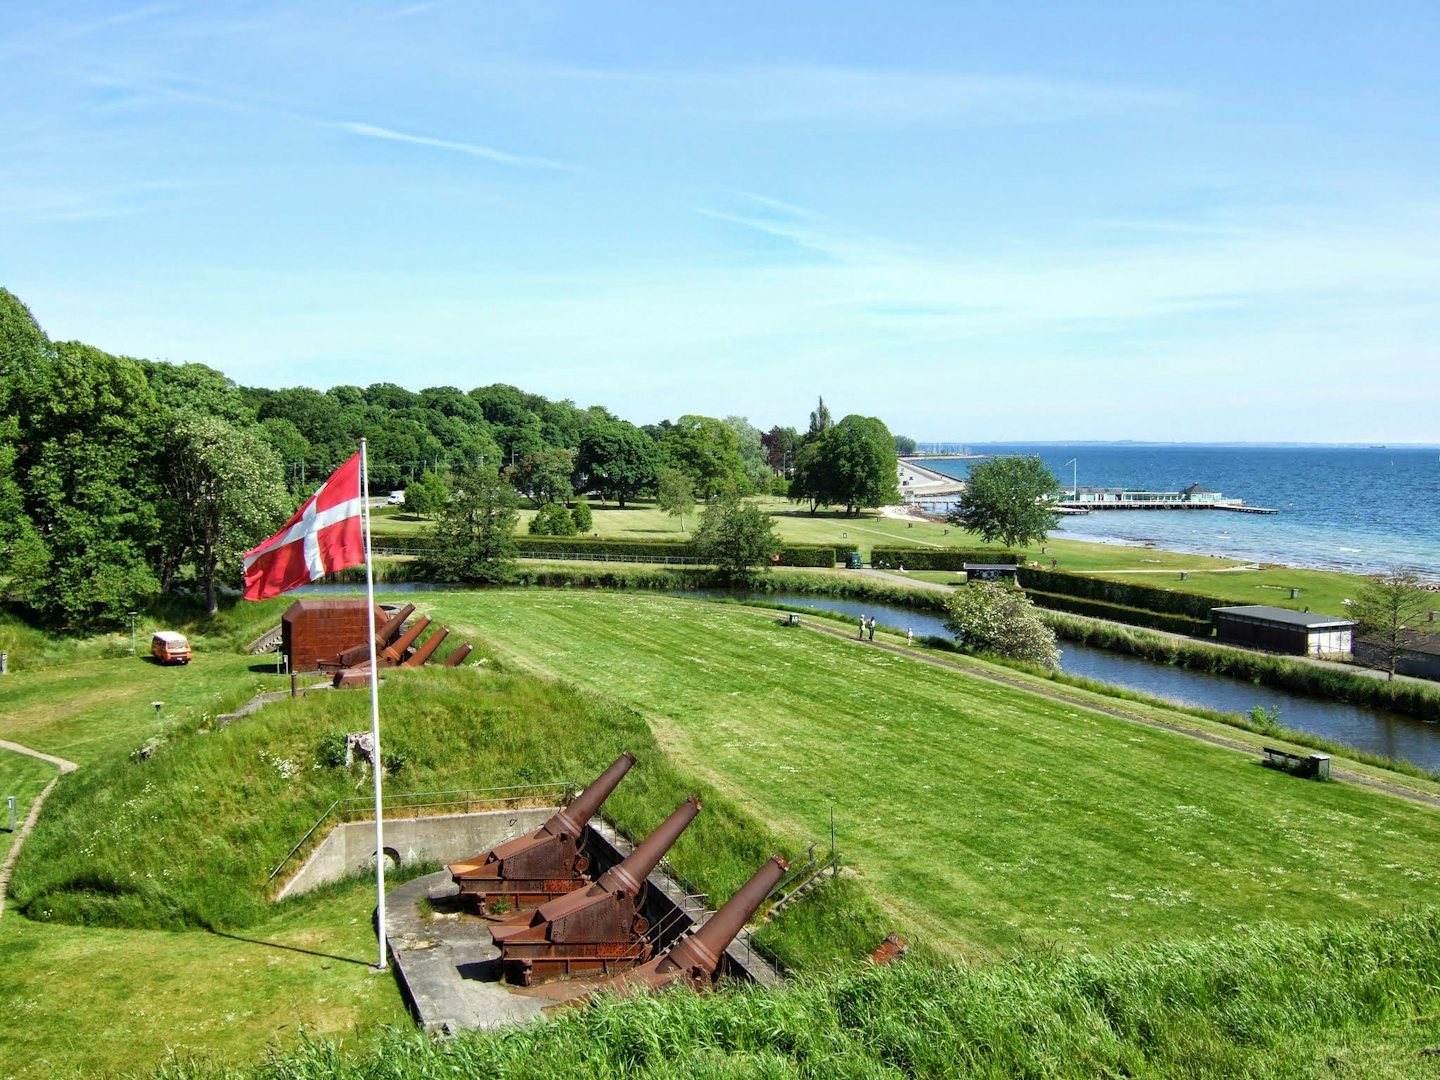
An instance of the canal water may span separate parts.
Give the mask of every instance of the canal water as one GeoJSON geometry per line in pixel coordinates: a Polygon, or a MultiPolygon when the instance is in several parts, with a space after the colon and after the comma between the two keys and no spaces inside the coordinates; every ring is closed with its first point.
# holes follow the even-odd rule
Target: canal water
{"type": "MultiPolygon", "coordinates": [[[[1278,722],[1285,727],[1316,734],[1339,743],[1440,771],[1440,723],[1428,723],[1397,713],[1317,699],[1226,677],[1174,667],[1140,658],[1061,641],[1060,667],[1064,672],[1132,689],[1163,699],[1219,711],[1244,714],[1257,706],[1278,710],[1278,722]]],[[[718,590],[675,593],[690,597],[750,599],[851,615],[857,623],[861,614],[874,615],[880,624],[901,630],[912,629],[917,637],[931,635],[950,637],[939,615],[871,602],[782,594],[734,594],[718,590]]]]}

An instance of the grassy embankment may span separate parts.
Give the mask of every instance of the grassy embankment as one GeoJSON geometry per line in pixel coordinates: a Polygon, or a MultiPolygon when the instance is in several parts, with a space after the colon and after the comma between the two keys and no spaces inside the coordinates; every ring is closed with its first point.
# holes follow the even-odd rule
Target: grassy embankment
{"type": "MultiPolygon", "coordinates": [[[[1231,999],[1212,990],[1175,1002],[1171,951],[1230,990],[1249,979],[1250,1041],[1281,1054],[1302,1045],[1278,1006],[1259,999],[1305,975],[1344,1004],[1295,1019],[1294,1031],[1358,1029],[1340,1042],[1389,1053],[1404,1009],[1433,1010],[1422,987],[1394,984],[1382,1008],[1363,969],[1289,971],[1297,954],[1276,935],[1208,970],[1200,962],[1216,948],[1146,950],[1133,942],[1245,931],[1253,921],[1330,922],[1432,898],[1436,842],[1431,811],[1343,784],[1307,784],[1190,740],[798,629],[740,610],[649,596],[500,592],[423,596],[425,610],[502,653],[601,691],[595,699],[546,681],[473,669],[396,675],[383,690],[389,743],[406,751],[405,787],[459,786],[537,780],[535,761],[563,761],[565,778],[608,761],[623,744],[643,757],[609,808],[643,831],[691,789],[701,791],[711,834],[676,862],[721,895],[776,843],[792,851],[825,833],[830,804],[859,885],[790,916],[775,941],[815,967],[833,954],[853,955],[891,924],[938,949],[969,956],[1021,954],[1031,958],[970,974],[918,965],[913,973],[847,976],[774,999],[754,996],[672,1006],[643,1003],[593,1015],[609,1035],[579,1051],[564,1026],[472,1045],[508,1055],[538,1038],[534,1070],[560,1075],[577,1060],[621,1061],[641,1071],[658,1039],[706,1061],[735,1048],[741,1069],[767,1060],[784,1076],[790,1059],[861,1063],[865,1047],[887,1047],[889,1068],[937,1074],[964,1056],[969,1025],[1016,1053],[1069,1055],[1133,1009],[1138,1033],[1113,1030],[1101,1051],[1132,1063],[1207,1051],[1233,1056],[1238,1019],[1211,1013],[1231,999]],[[1108,969],[1050,957],[1055,946],[1102,949],[1108,969]],[[1020,1001],[1033,1001],[1047,1038],[1010,1022],[1020,1001]],[[958,983],[954,996],[919,998],[924,986],[958,983]]],[[[222,662],[204,651],[191,669],[171,669],[172,737],[148,762],[129,761],[128,750],[149,739],[154,717],[121,710],[98,740],[76,737],[87,716],[31,696],[18,717],[34,743],[89,748],[88,766],[62,784],[24,860],[16,899],[39,916],[43,897],[70,904],[68,917],[247,924],[238,936],[84,927],[7,916],[0,928],[0,952],[17,960],[0,1014],[4,1056],[33,1077],[79,1068],[146,1068],[164,1044],[230,1061],[253,1059],[270,1035],[291,1046],[296,1024],[329,1035],[399,1017],[393,984],[367,974],[369,896],[364,883],[263,911],[257,897],[271,855],[339,789],[367,784],[314,765],[314,745],[326,732],[363,726],[364,695],[335,695],[271,707],[227,729],[200,734],[222,662]],[[303,765],[285,778],[276,759],[303,765]]],[[[140,660],[92,661],[125,697],[142,701],[156,669],[140,660]]],[[[1334,932],[1361,952],[1395,936],[1384,929],[1334,932]]],[[[361,1053],[357,1070],[383,1060],[361,1053]]]]}

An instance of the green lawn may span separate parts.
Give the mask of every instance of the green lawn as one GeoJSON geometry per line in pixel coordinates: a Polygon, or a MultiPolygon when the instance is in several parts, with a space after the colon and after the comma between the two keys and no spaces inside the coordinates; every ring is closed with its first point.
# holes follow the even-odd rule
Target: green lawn
{"type": "Polygon", "coordinates": [[[634,594],[615,596],[533,590],[446,595],[432,600],[445,619],[529,664],[634,704],[648,716],[666,750],[799,843],[824,837],[833,806],[842,849],[896,915],[940,944],[963,951],[1001,950],[1029,940],[1085,945],[1213,930],[1270,919],[1303,924],[1433,899],[1440,842],[1434,811],[1346,784],[1310,784],[1260,767],[1244,755],[991,683],[726,607],[634,594]]]}
{"type": "Polygon", "coordinates": [[[8,912],[0,922],[0,967],[6,972],[0,994],[0,1076],[38,1079],[149,1070],[167,1057],[224,1063],[258,1061],[268,1047],[294,1047],[303,1034],[355,1040],[377,1037],[382,1027],[410,1023],[391,974],[374,972],[375,940],[368,912],[373,908],[373,883],[360,882],[302,903],[285,904],[263,923],[232,936],[197,932],[168,932],[79,927],[30,921],[8,912]]]}
{"type": "Polygon", "coordinates": [[[9,830],[10,819],[5,800],[10,796],[16,797],[16,832],[22,827],[35,798],[58,773],[56,766],[34,757],[0,749],[0,864],[7,857],[15,835],[9,830]]]}
{"type": "Polygon", "coordinates": [[[160,666],[147,656],[92,659],[12,673],[0,690],[0,738],[83,764],[137,748],[169,724],[192,721],[232,709],[258,692],[288,688],[289,678],[274,674],[273,663],[227,651],[205,649],[197,642],[195,658],[188,666],[160,666]],[[163,703],[158,715],[152,703],[163,703]]]}

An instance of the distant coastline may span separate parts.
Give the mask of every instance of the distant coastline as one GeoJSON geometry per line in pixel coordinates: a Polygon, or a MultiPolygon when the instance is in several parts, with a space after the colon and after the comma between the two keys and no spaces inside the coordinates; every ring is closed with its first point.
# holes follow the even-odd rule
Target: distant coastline
{"type": "MultiPolygon", "coordinates": [[[[1063,484],[1169,490],[1197,483],[1255,505],[1278,508],[1278,515],[1180,514],[1116,511],[1065,518],[1054,534],[1059,538],[1214,555],[1264,563],[1366,574],[1400,566],[1431,579],[1440,579],[1440,529],[1433,509],[1440,505],[1440,449],[1427,445],[1209,444],[1128,442],[964,444],[975,454],[1038,454],[1063,484]]],[[[965,461],[937,461],[928,467],[960,479],[968,473],[965,461]]]]}

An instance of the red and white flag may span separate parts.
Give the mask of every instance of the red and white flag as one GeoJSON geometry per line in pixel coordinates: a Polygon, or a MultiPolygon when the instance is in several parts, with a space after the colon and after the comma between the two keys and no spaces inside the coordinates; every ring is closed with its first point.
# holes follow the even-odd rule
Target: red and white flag
{"type": "Polygon", "coordinates": [[[275,535],[244,555],[244,599],[265,600],[320,578],[325,574],[365,562],[365,547],[362,521],[364,506],[361,485],[361,457],[358,452],[337,470],[275,535]]]}

